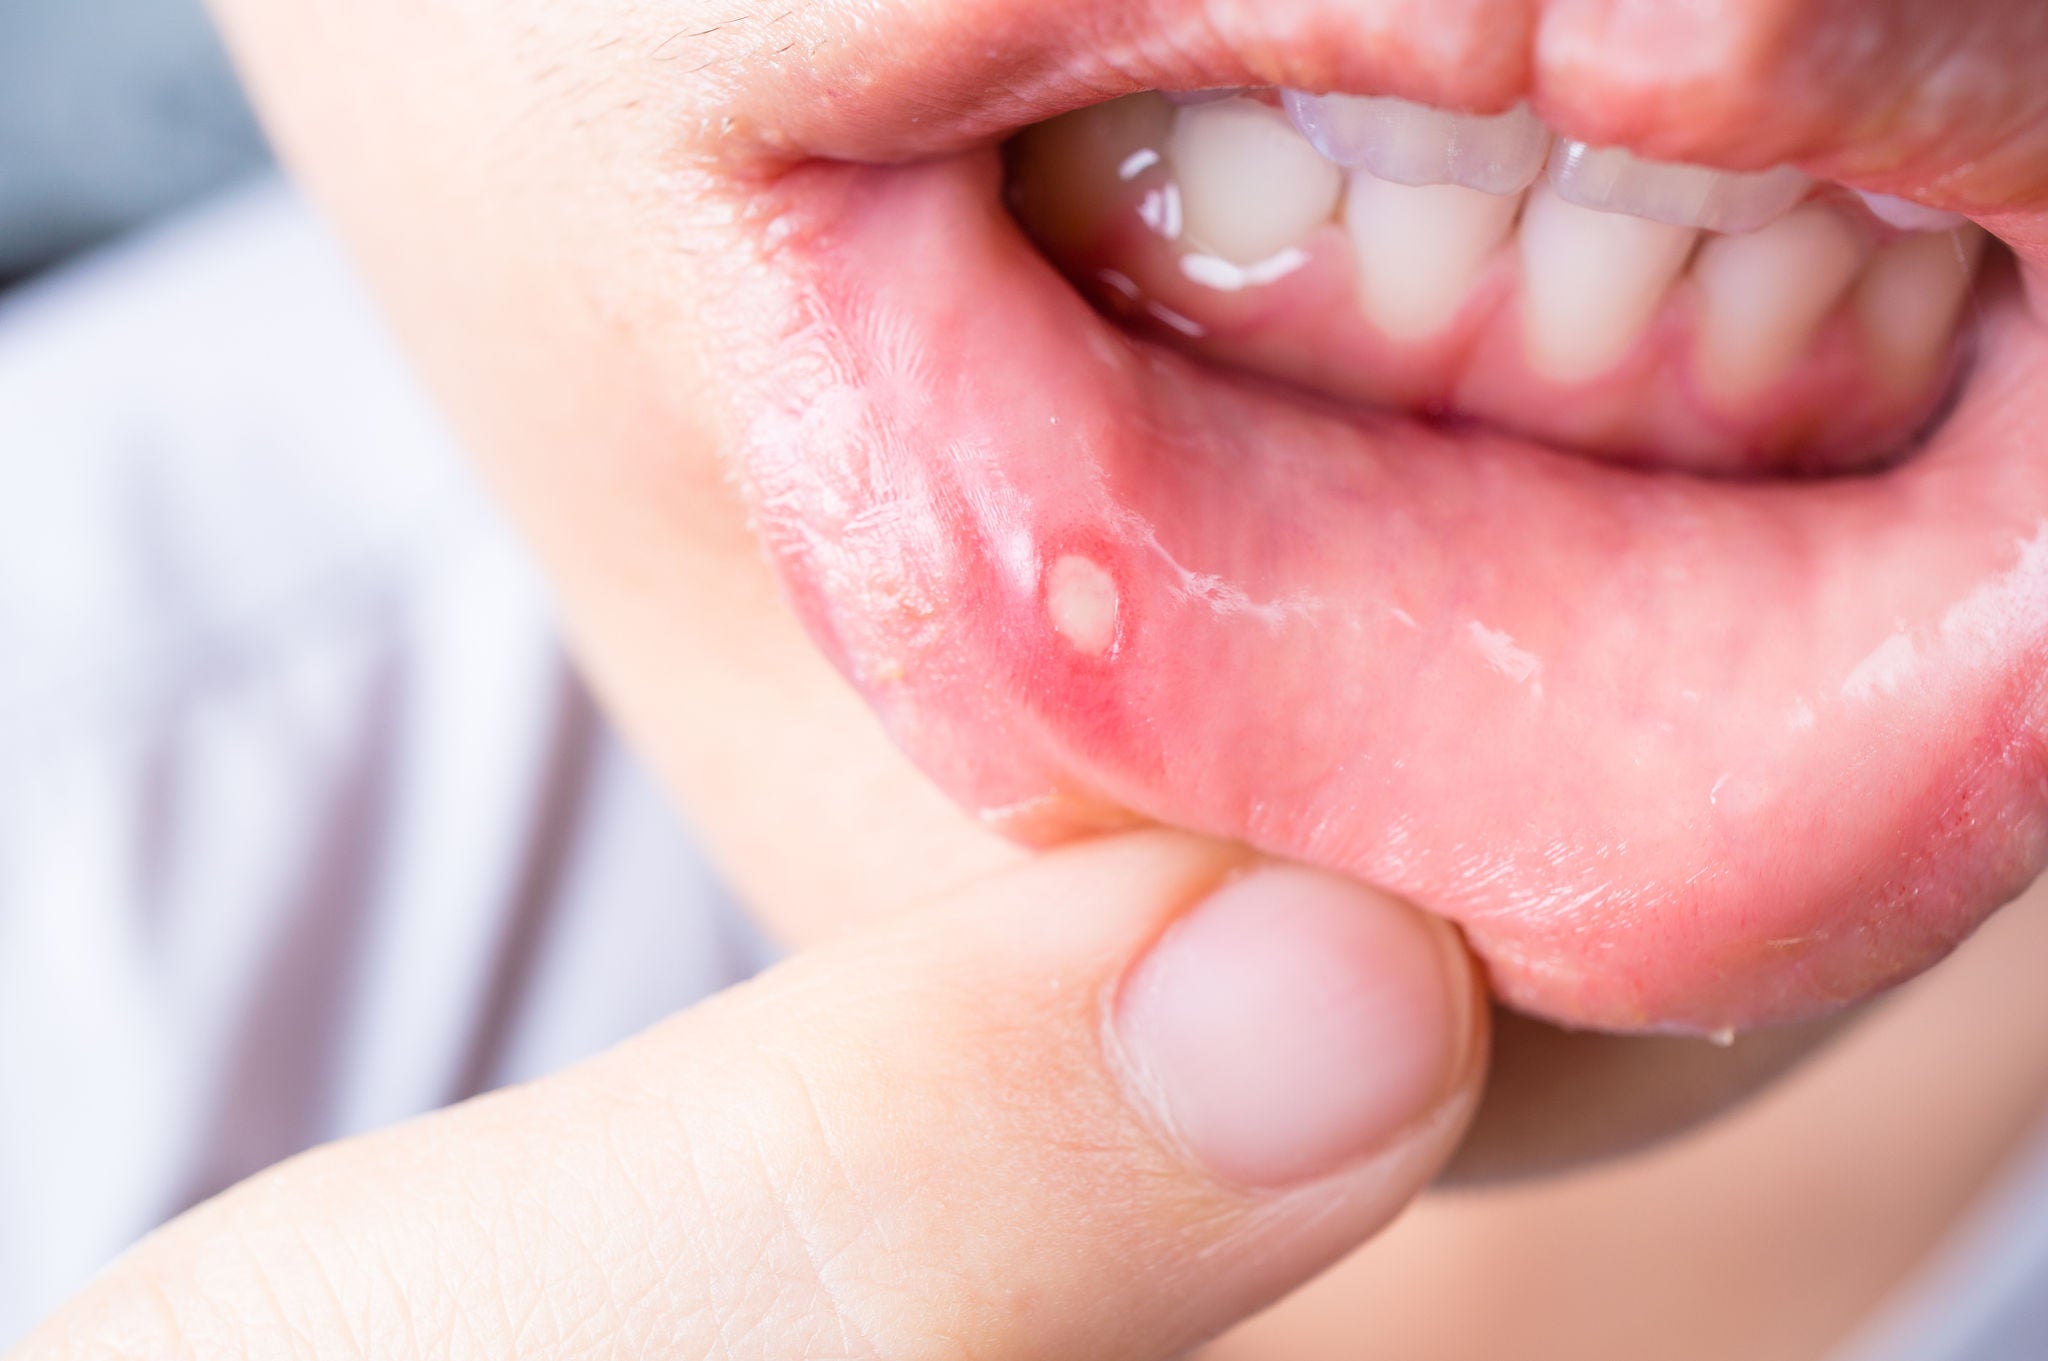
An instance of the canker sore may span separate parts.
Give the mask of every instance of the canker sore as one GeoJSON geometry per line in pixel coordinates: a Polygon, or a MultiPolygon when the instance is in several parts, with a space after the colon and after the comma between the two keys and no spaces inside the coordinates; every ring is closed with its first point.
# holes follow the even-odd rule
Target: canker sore
{"type": "Polygon", "coordinates": [[[1103,567],[1087,556],[1068,554],[1058,557],[1046,574],[1046,606],[1053,628],[1068,644],[1085,656],[1098,657],[1108,653],[1116,641],[1119,603],[1115,581],[1103,567]]]}

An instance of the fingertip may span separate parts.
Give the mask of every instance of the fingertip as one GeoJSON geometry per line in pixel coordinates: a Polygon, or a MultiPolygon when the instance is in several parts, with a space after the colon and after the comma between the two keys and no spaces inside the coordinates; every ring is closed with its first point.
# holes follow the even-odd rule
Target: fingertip
{"type": "Polygon", "coordinates": [[[1230,878],[1169,927],[1123,981],[1112,1007],[1111,1046],[1132,1096],[1193,1161],[1224,1182],[1264,1189],[1301,1184],[1385,1152],[1476,1085],[1484,1024],[1478,981],[1455,930],[1408,905],[1355,882],[1303,868],[1268,864],[1230,878]]]}

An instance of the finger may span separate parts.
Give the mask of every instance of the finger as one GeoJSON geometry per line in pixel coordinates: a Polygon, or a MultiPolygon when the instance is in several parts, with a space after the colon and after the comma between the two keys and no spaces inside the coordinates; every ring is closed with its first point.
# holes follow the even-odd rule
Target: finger
{"type": "Polygon", "coordinates": [[[1450,931],[1372,891],[1303,870],[1244,864],[1236,853],[1177,835],[1143,834],[1059,852],[946,903],[777,970],[565,1076],[296,1161],[233,1192],[155,1237],[31,1341],[19,1361],[134,1355],[533,1357],[587,1356],[1141,1358],[1174,1356],[1285,1292],[1387,1222],[1443,1164],[1474,1104],[1486,1021],[1466,958],[1450,931]]]}

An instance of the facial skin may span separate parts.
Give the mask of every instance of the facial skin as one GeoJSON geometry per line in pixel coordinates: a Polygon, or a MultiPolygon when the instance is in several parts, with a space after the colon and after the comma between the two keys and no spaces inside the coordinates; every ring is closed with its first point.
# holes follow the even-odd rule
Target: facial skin
{"type": "MultiPolygon", "coordinates": [[[[1370,89],[1480,106],[1530,94],[1553,124],[1669,157],[1797,159],[1826,174],[1971,210],[2020,246],[2037,245],[2039,122],[2012,81],[1898,98],[1931,31],[1974,61],[1968,27],[1932,7],[1732,4],[1701,20],[1709,48],[1657,22],[1655,5],[1302,5],[1282,22],[1228,9],[1202,31],[1193,5],[1074,6],[1073,21],[1133,69],[1089,72],[996,4],[908,7],[861,31],[836,9],[772,15],[694,6],[369,4],[312,11],[230,2],[220,8],[286,154],[343,230],[457,427],[548,567],[579,650],[620,724],[654,762],[763,919],[792,943],[815,943],[862,919],[1015,863],[1025,854],[962,814],[911,767],[803,634],[751,531],[733,465],[756,416],[744,338],[775,326],[757,284],[762,225],[749,206],[758,187],[815,157],[897,160],[952,152],[1122,87],[1272,83],[1370,89]],[[1834,81],[1803,80],[1853,19],[1884,54],[1834,81]],[[1687,119],[1655,113],[1681,64],[1687,119]],[[1014,28],[991,70],[975,55],[1014,28]],[[837,98],[873,77],[861,101],[837,98]]],[[[1690,1046],[1672,1060],[1698,1071],[1682,1119],[1773,1075],[1824,1032],[1791,1030],[1725,1052],[1690,1046]]],[[[2023,30],[2022,7],[1983,4],[1987,31],[2023,30]]],[[[1661,1123],[1636,1120],[1622,1141],[1634,1142],[1661,1123]]],[[[1573,1157],[1602,1148],[1598,1135],[1579,1139],[1573,1157]]]]}

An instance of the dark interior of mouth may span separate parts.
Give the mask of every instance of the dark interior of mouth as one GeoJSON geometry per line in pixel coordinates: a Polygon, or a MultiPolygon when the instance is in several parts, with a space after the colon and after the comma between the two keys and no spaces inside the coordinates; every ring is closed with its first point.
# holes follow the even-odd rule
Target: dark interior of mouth
{"type": "Polygon", "coordinates": [[[1620,461],[1722,475],[1825,475],[1869,470],[1896,462],[1935,423],[1966,368],[1975,292],[2010,281],[1981,229],[1916,206],[1812,181],[1789,168],[1747,175],[1657,163],[1556,138],[1524,109],[1493,117],[1450,114],[1397,100],[1231,91],[1199,96],[1134,95],[1026,129],[1008,148],[1010,206],[1045,254],[1104,312],[1206,359],[1362,406],[1477,422],[1565,449],[1620,461]]]}

